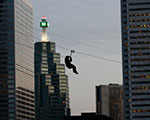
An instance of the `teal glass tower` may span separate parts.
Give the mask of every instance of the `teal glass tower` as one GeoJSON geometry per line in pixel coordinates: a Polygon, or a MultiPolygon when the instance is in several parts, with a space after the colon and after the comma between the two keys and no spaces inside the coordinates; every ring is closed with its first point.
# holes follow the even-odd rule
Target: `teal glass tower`
{"type": "MultiPolygon", "coordinates": [[[[69,99],[69,94],[68,81],[68,77],[65,73],[65,68],[64,64],[61,64],[60,61],[60,54],[55,52],[55,43],[53,42],[47,42],[46,25],[42,26],[43,30],[42,37],[42,41],[40,42],[36,42],[35,45],[35,87],[36,115],[36,120],[63,120],[64,116],[70,116],[69,99]]],[[[43,17],[42,21],[46,21],[46,17],[43,17]]]]}

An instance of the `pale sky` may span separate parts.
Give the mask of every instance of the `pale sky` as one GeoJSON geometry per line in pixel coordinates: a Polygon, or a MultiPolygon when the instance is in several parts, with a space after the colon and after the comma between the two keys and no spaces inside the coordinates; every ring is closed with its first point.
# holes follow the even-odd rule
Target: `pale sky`
{"type": "MultiPolygon", "coordinates": [[[[79,52],[81,52],[119,61],[121,61],[121,35],[120,28],[121,30],[120,23],[120,0],[34,0],[34,16],[35,38],[41,38],[40,26],[39,26],[42,16],[47,16],[48,21],[50,22],[50,26],[48,30],[48,35],[51,41],[55,41],[57,45],[62,46],[69,49],[73,49],[79,52]],[[90,44],[99,48],[94,48],[85,44],[90,44]],[[110,52],[108,50],[115,51],[117,53],[110,52]],[[104,49],[97,49],[102,48],[104,49]]],[[[122,84],[122,65],[118,63],[111,62],[87,56],[81,55],[75,52],[72,57],[73,57],[73,62],[77,67],[77,69],[80,74],[76,75],[70,70],[66,70],[66,73],[69,77],[69,83],[70,103],[71,111],[72,115],[77,115],[83,112],[96,112],[95,97],[95,86],[103,84],[116,83],[122,84]]],[[[62,57],[70,54],[70,51],[65,50],[57,46],[57,52],[61,53],[62,57]]],[[[64,58],[60,58],[62,59],[61,63],[64,63],[64,58]]]]}

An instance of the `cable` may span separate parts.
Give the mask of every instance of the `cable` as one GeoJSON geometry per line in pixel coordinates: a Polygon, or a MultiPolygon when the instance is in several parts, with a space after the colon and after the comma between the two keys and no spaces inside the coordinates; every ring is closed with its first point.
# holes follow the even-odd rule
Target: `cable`
{"type": "MultiPolygon", "coordinates": [[[[73,40],[71,41],[77,42],[90,47],[98,49],[107,51],[115,54],[119,54],[119,55],[121,54],[115,51],[109,50],[110,49],[101,48],[97,46],[83,42],[76,40],[71,39],[69,38],[70,39],[63,37],[61,37],[57,35],[57,37],[64,39],[68,40],[66,39],[71,40],[73,40]]],[[[53,33],[53,35],[54,35],[54,34],[53,33]]],[[[55,35],[56,37],[56,34],[55,35]]]]}
{"type": "Polygon", "coordinates": [[[84,53],[76,51],[76,53],[87,56],[92,57],[93,57],[104,60],[113,62],[118,63],[122,64],[120,63],[122,62],[114,60],[105,58],[98,56],[93,55],[86,53],[84,53]]]}
{"type": "MultiPolygon", "coordinates": [[[[93,55],[86,53],[76,51],[76,53],[87,56],[96,58],[108,61],[118,63],[122,64],[120,63],[122,62],[114,60],[106,58],[105,58],[98,56],[93,55]]],[[[63,49],[68,51],[69,50],[70,52],[70,49],[57,45],[55,45],[63,49]]]]}
{"type": "MultiPolygon", "coordinates": [[[[109,49],[101,48],[97,46],[83,42],[81,42],[81,41],[68,38],[60,36],[56,34],[47,32],[48,33],[60,38],[62,38],[62,39],[70,41],[71,39],[71,41],[80,43],[86,46],[87,46],[98,49],[108,51],[106,52],[110,52],[116,54],[120,54],[120,53],[109,49]]],[[[37,29],[35,29],[38,31],[41,31],[37,29]]]]}
{"type": "MultiPolygon", "coordinates": [[[[86,53],[76,51],[77,54],[79,54],[91,57],[96,58],[103,60],[117,63],[122,63],[119,61],[115,60],[102,57],[94,55],[93,55],[86,53]]],[[[59,45],[55,45],[58,46],[58,47],[63,49],[69,51],[71,50],[69,49],[59,45]]],[[[35,49],[33,47],[20,43],[18,44],[20,44],[30,48],[35,49]]],[[[21,34],[23,34],[27,36],[28,36],[30,35],[27,35],[21,32],[15,31],[21,34]]],[[[31,37],[38,40],[42,40],[41,39],[33,37],[34,36],[30,36],[31,37]]],[[[14,42],[17,44],[19,43],[14,42]]]]}

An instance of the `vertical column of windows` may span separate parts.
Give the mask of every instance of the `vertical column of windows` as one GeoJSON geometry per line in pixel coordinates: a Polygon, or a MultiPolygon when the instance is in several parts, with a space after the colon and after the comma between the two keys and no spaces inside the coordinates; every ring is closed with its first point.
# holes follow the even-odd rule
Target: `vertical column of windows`
{"type": "Polygon", "coordinates": [[[1,119],[14,119],[15,117],[15,111],[14,90],[14,53],[13,55],[14,49],[14,31],[13,33],[14,27],[14,16],[13,1],[7,0],[1,0],[0,3],[0,49],[1,47],[0,52],[0,89],[1,93],[0,98],[0,113],[1,119]]]}

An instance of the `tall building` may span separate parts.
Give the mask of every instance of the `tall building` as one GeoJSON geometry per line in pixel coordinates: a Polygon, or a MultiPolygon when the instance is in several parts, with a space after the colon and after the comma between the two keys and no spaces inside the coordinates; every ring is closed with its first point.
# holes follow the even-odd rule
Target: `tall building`
{"type": "Polygon", "coordinates": [[[105,115],[110,116],[110,112],[109,99],[109,89],[108,85],[99,85],[101,86],[96,86],[96,111],[98,115],[105,115]]]}
{"type": "Polygon", "coordinates": [[[98,115],[105,115],[110,117],[114,120],[123,120],[123,92],[122,93],[123,89],[122,86],[117,84],[111,84],[107,85],[104,85],[96,86],[96,110],[98,115]]]}
{"type": "Polygon", "coordinates": [[[150,0],[121,0],[121,12],[122,34],[122,47],[123,69],[123,75],[124,97],[124,112],[125,120],[149,120],[150,118],[150,90],[149,92],[150,86],[150,0]]]}
{"type": "Polygon", "coordinates": [[[64,64],[61,64],[60,61],[60,54],[58,53],[56,53],[55,47],[55,43],[53,42],[48,42],[47,38],[46,29],[48,26],[48,22],[46,21],[46,17],[44,16],[41,23],[41,27],[43,28],[42,39],[42,41],[40,42],[36,42],[35,45],[35,91],[36,111],[36,120],[63,120],[64,116],[69,116],[70,114],[69,101],[69,94],[68,81],[68,77],[65,73],[65,68],[64,64]]]}
{"type": "Polygon", "coordinates": [[[3,120],[34,120],[35,116],[34,109],[34,58],[34,50],[32,49],[34,44],[34,39],[30,36],[33,36],[33,17],[32,0],[0,0],[0,119],[3,120]]]}

